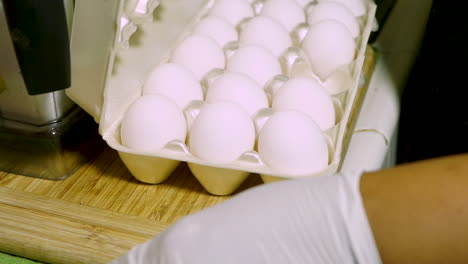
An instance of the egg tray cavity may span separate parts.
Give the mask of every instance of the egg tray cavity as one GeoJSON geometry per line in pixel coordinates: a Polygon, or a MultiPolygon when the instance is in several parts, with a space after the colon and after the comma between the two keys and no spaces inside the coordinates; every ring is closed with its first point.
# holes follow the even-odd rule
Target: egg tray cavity
{"type": "MultiPolygon", "coordinates": [[[[153,12],[154,4],[146,10],[147,14],[134,12],[133,1],[121,1],[117,9],[116,29],[113,47],[109,52],[108,63],[104,85],[103,105],[99,121],[101,134],[110,147],[117,150],[122,160],[134,177],[143,182],[156,184],[166,180],[181,162],[187,162],[193,174],[208,192],[217,195],[226,195],[234,192],[251,173],[259,173],[265,183],[284,178],[294,178],[298,176],[281,174],[266,166],[255,151],[247,152],[234,162],[227,164],[216,164],[193,156],[185,142],[171,141],[161,151],[149,153],[135,151],[122,145],[120,141],[120,123],[124,114],[131,103],[141,95],[142,86],[148,74],[155,66],[168,61],[169,55],[174,47],[190,34],[195,25],[208,13],[215,0],[206,0],[162,1],[157,9],[153,12]]],[[[353,80],[346,92],[333,96],[339,121],[335,127],[325,132],[329,147],[329,165],[324,171],[304,176],[308,177],[331,174],[336,172],[343,158],[343,144],[357,91],[360,87],[359,81],[365,57],[365,51],[373,23],[376,6],[369,1],[366,15],[360,19],[362,23],[361,34],[358,38],[357,54],[351,67],[353,80]]],[[[284,73],[288,74],[299,64],[289,63],[297,54],[293,52],[286,52],[281,58],[284,73]]],[[[196,102],[185,111],[186,117],[197,110],[203,102],[196,102]]],[[[271,114],[272,109],[266,109],[257,115],[257,121],[271,114]]],[[[237,46],[232,44],[224,49],[228,55],[237,46]]],[[[253,2],[254,10],[259,10],[258,2],[253,2]]],[[[300,35],[300,27],[296,34],[300,35]]],[[[277,81],[281,82],[280,75],[277,81]]]]}

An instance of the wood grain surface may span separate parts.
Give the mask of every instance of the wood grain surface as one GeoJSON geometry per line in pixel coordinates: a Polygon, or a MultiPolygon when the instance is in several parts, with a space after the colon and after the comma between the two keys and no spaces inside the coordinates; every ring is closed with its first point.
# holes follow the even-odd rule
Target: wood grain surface
{"type": "MultiPolygon", "coordinates": [[[[220,197],[208,194],[192,175],[185,164],[180,165],[170,178],[164,183],[157,185],[144,184],[135,180],[125,167],[114,150],[108,148],[95,160],[88,162],[69,178],[61,181],[53,181],[33,178],[0,172],[0,238],[0,251],[49,263],[105,263],[120,256],[132,247],[149,239],[163,230],[179,218],[215,204],[229,198],[228,196],[220,197]]],[[[243,185],[239,191],[261,183],[260,177],[253,175],[243,185]]]]}
{"type": "MultiPolygon", "coordinates": [[[[36,194],[73,203],[121,213],[131,216],[140,216],[166,224],[171,224],[179,218],[225,200],[229,196],[214,196],[207,193],[190,172],[186,164],[181,164],[166,182],[156,185],[144,184],[134,179],[123,164],[114,150],[107,148],[97,159],[86,164],[70,177],[61,181],[51,181],[4,173],[0,177],[0,185],[9,188],[19,191],[36,194]]],[[[239,191],[261,183],[260,178],[253,175],[243,185],[239,191]]]]}
{"type": "MultiPolygon", "coordinates": [[[[228,199],[231,196],[215,196],[207,193],[190,172],[186,164],[182,163],[166,181],[157,185],[144,184],[134,179],[123,164],[114,150],[106,148],[97,158],[88,162],[67,179],[60,181],[53,181],[33,178],[7,173],[0,171],[0,251],[49,263],[105,263],[119,256],[135,245],[144,241],[157,234],[180,218],[228,199]]],[[[363,71],[365,80],[369,81],[375,64],[375,54],[369,47],[363,71]]],[[[263,183],[259,176],[253,174],[243,184],[237,192],[263,183]]],[[[360,105],[366,93],[361,92],[357,101],[360,105]]]]}
{"type": "Polygon", "coordinates": [[[105,263],[124,253],[137,244],[144,242],[165,229],[166,225],[137,216],[133,217],[123,214],[67,202],[30,193],[13,190],[0,186],[0,233],[2,237],[0,241],[0,248],[5,252],[50,263],[105,263]]]}

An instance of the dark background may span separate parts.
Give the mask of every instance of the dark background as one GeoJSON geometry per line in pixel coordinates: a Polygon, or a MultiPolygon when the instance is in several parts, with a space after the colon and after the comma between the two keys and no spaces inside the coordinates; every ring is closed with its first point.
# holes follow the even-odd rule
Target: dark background
{"type": "Polygon", "coordinates": [[[411,73],[403,94],[402,100],[399,133],[397,162],[402,163],[458,153],[468,152],[468,65],[468,47],[466,42],[468,35],[468,14],[463,6],[458,6],[452,1],[434,0],[425,33],[421,49],[411,73]]]}

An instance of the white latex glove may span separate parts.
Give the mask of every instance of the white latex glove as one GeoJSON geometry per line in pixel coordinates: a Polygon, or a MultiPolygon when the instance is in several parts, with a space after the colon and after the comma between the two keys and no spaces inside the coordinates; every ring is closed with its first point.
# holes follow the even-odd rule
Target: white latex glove
{"type": "Polygon", "coordinates": [[[260,186],[244,192],[223,203],[184,218],[152,240],[137,246],[113,263],[137,263],[212,264],[285,263],[381,263],[362,203],[359,188],[360,173],[348,173],[310,179],[285,181],[260,186]]]}

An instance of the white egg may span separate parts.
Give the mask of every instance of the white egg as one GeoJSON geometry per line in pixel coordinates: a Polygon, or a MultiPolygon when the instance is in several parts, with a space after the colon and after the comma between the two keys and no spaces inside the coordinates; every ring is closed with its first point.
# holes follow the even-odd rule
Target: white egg
{"type": "Polygon", "coordinates": [[[309,25],[313,25],[322,21],[327,20],[334,20],[338,21],[342,23],[347,27],[351,34],[354,38],[360,35],[360,27],[358,22],[356,18],[350,10],[344,5],[340,3],[336,2],[323,2],[311,8],[308,14],[308,21],[309,25]]]}
{"type": "Polygon", "coordinates": [[[217,0],[212,8],[210,14],[218,16],[229,21],[232,25],[236,26],[243,20],[254,16],[254,12],[252,7],[247,0],[217,0]]]}
{"type": "Polygon", "coordinates": [[[311,26],[302,44],[303,49],[309,60],[312,70],[317,76],[323,80],[339,68],[348,65],[353,61],[355,54],[355,43],[351,34],[347,28],[342,23],[332,20],[326,20],[311,26]]]}
{"type": "Polygon", "coordinates": [[[281,24],[290,32],[298,25],[305,22],[305,14],[303,9],[293,0],[268,0],[264,5],[261,12],[261,15],[269,17],[275,20],[281,24]]]}
{"type": "Polygon", "coordinates": [[[142,95],[153,94],[161,94],[173,100],[181,109],[185,109],[193,100],[203,100],[203,93],[199,82],[193,73],[181,65],[173,63],[169,63],[167,64],[163,64],[158,66],[151,71],[143,87],[142,95]]]}
{"type": "Polygon", "coordinates": [[[317,124],[321,130],[327,130],[335,125],[335,111],[333,102],[331,97],[324,89],[321,84],[314,80],[309,78],[294,78],[285,82],[278,90],[275,94],[272,107],[276,110],[293,110],[302,112],[310,116],[317,124]]]}
{"type": "Polygon", "coordinates": [[[168,143],[173,140],[185,141],[186,135],[186,123],[184,115],[182,111],[175,102],[161,95],[146,95],[140,97],[134,102],[130,106],[125,113],[121,123],[121,136],[122,144],[134,150],[152,152],[160,150],[168,143]]]}
{"type": "Polygon", "coordinates": [[[331,95],[336,95],[344,92],[351,88],[353,84],[353,80],[351,72],[347,69],[339,69],[336,71],[327,78],[323,83],[323,85],[326,91],[331,95]]]}
{"type": "Polygon", "coordinates": [[[238,49],[229,59],[227,63],[226,70],[234,72],[242,73],[250,77],[255,80],[264,88],[265,84],[276,76],[281,74],[281,67],[279,62],[277,58],[270,52],[264,48],[257,46],[252,45],[250,46],[245,46],[238,49]]]}
{"type": "Polygon", "coordinates": [[[260,132],[258,142],[258,151],[261,158],[266,164],[279,173],[294,175],[303,175],[316,173],[328,167],[328,149],[326,141],[320,129],[310,117],[304,113],[293,111],[282,111],[274,113],[264,125],[260,132]]]}
{"type": "Polygon", "coordinates": [[[319,3],[326,2],[337,2],[342,4],[346,6],[350,9],[354,16],[358,17],[361,16],[365,15],[366,11],[366,6],[364,0],[318,0],[319,3]]]}
{"type": "Polygon", "coordinates": [[[292,45],[291,39],[287,30],[280,24],[271,18],[262,16],[258,16],[250,20],[245,26],[240,34],[240,41],[241,45],[257,45],[266,48],[276,56],[279,56],[286,51],[288,47],[292,45]]]}
{"type": "Polygon", "coordinates": [[[198,34],[194,34],[186,38],[173,52],[171,62],[177,63],[183,65],[193,72],[199,80],[203,78],[210,71],[217,68],[225,68],[225,57],[222,48],[210,37],[198,34]]]}
{"type": "Polygon", "coordinates": [[[238,37],[238,33],[232,24],[221,18],[216,16],[208,16],[203,19],[199,22],[194,30],[197,34],[198,33],[204,34],[212,38],[222,47],[223,47],[228,43],[233,41],[237,41],[238,37]]]}
{"type": "Polygon", "coordinates": [[[258,84],[258,83],[246,75],[238,73],[228,72],[217,78],[209,88],[206,97],[206,102],[209,103],[224,101],[235,103],[241,106],[252,116],[261,109],[268,108],[268,99],[263,89],[258,84]]]}
{"type": "Polygon", "coordinates": [[[253,122],[246,111],[236,104],[229,102],[217,102],[219,103],[207,104],[201,108],[200,112],[194,121],[191,128],[190,133],[189,145],[190,149],[194,155],[202,159],[216,163],[226,163],[231,162],[237,159],[244,153],[253,149],[255,142],[255,130],[253,122]]]}

